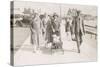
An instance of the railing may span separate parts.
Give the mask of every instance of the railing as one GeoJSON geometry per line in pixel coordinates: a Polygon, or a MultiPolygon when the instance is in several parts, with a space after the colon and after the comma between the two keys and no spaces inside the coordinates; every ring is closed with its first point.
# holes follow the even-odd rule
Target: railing
{"type": "Polygon", "coordinates": [[[90,34],[91,34],[91,39],[93,34],[94,36],[95,34],[95,40],[97,37],[97,27],[95,26],[96,27],[93,26],[85,25],[85,33],[90,34]]]}

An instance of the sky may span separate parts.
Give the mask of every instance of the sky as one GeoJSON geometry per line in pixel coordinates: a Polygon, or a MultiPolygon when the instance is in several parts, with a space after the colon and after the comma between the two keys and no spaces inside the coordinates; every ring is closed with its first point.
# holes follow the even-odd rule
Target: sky
{"type": "Polygon", "coordinates": [[[31,1],[14,1],[14,7],[16,9],[16,8],[20,8],[20,10],[15,10],[15,13],[22,13],[24,8],[31,8],[31,9],[35,9],[35,11],[40,13],[44,13],[45,12],[49,14],[51,14],[55,12],[60,15],[60,11],[62,16],[64,16],[67,12],[70,7],[72,9],[75,8],[82,11],[83,14],[89,14],[94,16],[97,16],[97,7],[96,6],[89,6],[89,5],[75,5],[75,4],[41,3],[41,2],[31,2],[31,1]],[[61,7],[61,8],[60,8],[61,7]],[[61,10],[60,10],[61,9],[61,10]]]}

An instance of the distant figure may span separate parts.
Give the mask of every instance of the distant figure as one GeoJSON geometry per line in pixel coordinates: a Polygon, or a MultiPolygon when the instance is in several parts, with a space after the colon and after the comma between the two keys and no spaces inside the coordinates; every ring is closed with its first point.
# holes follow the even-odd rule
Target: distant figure
{"type": "Polygon", "coordinates": [[[46,17],[46,14],[44,14],[40,15],[41,24],[40,22],[41,26],[40,24],[41,30],[41,32],[44,40],[45,40],[46,32],[46,25],[47,21],[45,21],[46,17]]]}
{"type": "Polygon", "coordinates": [[[65,17],[61,19],[60,27],[60,31],[61,39],[64,43],[64,40],[66,36],[66,29],[65,25],[66,27],[66,22],[65,17]]]}
{"type": "Polygon", "coordinates": [[[71,40],[71,29],[72,17],[70,16],[66,16],[68,17],[64,20],[66,20],[65,29],[67,37],[67,40],[71,40]]]}

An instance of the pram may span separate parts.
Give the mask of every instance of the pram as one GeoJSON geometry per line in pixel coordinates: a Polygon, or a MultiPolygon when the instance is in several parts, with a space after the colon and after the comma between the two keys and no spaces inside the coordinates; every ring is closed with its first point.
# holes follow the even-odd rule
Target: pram
{"type": "Polygon", "coordinates": [[[61,39],[60,35],[56,35],[59,33],[56,34],[55,32],[52,36],[53,37],[53,41],[51,47],[51,55],[54,51],[61,50],[64,55],[64,51],[62,47],[63,43],[61,40],[61,39]]]}

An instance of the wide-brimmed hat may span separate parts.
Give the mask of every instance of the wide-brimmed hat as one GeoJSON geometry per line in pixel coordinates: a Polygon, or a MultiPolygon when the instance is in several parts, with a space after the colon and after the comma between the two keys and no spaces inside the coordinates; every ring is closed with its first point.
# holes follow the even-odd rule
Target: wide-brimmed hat
{"type": "Polygon", "coordinates": [[[55,16],[58,17],[58,15],[59,14],[55,13],[53,15],[54,18],[55,16]]]}

